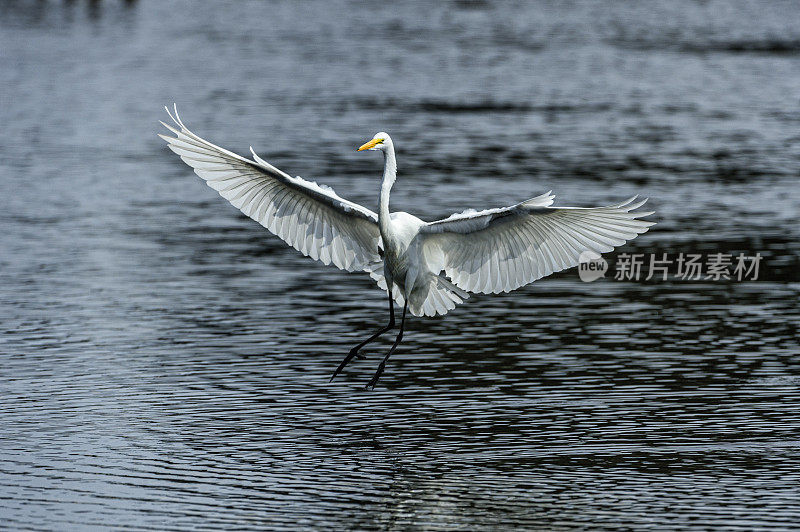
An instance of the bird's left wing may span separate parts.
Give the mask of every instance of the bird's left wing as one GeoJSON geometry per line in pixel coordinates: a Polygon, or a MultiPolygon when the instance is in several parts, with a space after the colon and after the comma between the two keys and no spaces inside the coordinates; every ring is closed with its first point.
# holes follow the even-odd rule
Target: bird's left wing
{"type": "Polygon", "coordinates": [[[251,150],[254,160],[247,159],[215,145],[199,137],[186,128],[175,111],[174,116],[166,109],[179,129],[160,122],[176,136],[159,135],[207,184],[244,213],[305,255],[348,271],[359,271],[380,260],[379,251],[380,234],[377,215],[372,211],[340,197],[331,189],[297,177],[292,177],[263,160],[251,150]]]}
{"type": "Polygon", "coordinates": [[[468,291],[482,293],[508,292],[550,274],[579,264],[579,257],[584,251],[607,252],[646,231],[654,222],[636,219],[652,212],[630,212],[642,205],[646,200],[634,203],[635,197],[620,204],[600,208],[551,207],[554,197],[548,193],[510,207],[477,212],[467,212],[426,224],[420,231],[423,252],[433,272],[444,271],[457,287],[468,291]]]}

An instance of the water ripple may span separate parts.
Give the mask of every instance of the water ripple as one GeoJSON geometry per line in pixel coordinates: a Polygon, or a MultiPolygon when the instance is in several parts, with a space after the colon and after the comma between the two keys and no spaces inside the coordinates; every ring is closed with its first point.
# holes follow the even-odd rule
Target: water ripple
{"type": "Polygon", "coordinates": [[[300,13],[293,3],[190,4],[128,1],[120,3],[0,3],[0,75],[8,105],[0,105],[5,140],[0,149],[0,390],[0,503],[5,527],[23,529],[532,529],[792,530],[800,517],[800,369],[797,195],[797,9],[782,3],[646,2],[599,7],[591,1],[513,6],[495,1],[420,3],[400,12],[383,3],[362,11],[340,2],[312,2],[300,13]],[[386,321],[385,302],[371,280],[312,264],[236,212],[205,187],[155,138],[161,105],[175,101],[198,131],[242,153],[252,144],[281,168],[332,185],[342,195],[375,209],[380,162],[352,150],[377,130],[389,130],[397,141],[401,175],[393,193],[394,207],[432,220],[469,207],[503,206],[554,188],[559,204],[596,205],[637,194],[650,195],[659,225],[623,249],[627,253],[762,253],[759,281],[580,282],[575,271],[560,273],[509,295],[475,296],[444,319],[411,320],[404,341],[374,393],[363,389],[392,338],[379,340],[330,385],[327,378],[351,346],[386,321]]]}

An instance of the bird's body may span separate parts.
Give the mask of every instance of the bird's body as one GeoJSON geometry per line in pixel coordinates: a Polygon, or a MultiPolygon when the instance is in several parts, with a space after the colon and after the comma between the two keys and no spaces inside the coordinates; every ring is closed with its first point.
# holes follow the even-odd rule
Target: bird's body
{"type": "Polygon", "coordinates": [[[384,250],[384,276],[394,282],[406,298],[418,285],[418,277],[421,282],[428,272],[421,263],[418,246],[415,241],[424,222],[418,218],[404,212],[396,212],[388,215],[389,220],[382,224],[381,237],[384,250]]]}
{"type": "Polygon", "coordinates": [[[637,219],[651,212],[631,212],[645,202],[632,199],[613,206],[595,208],[551,207],[554,197],[549,192],[509,207],[459,213],[435,222],[426,222],[406,212],[390,212],[389,199],[397,168],[392,139],[382,132],[358,149],[383,152],[385,161],[377,213],[339,197],[332,189],[284,173],[253,153],[252,161],[202,139],[187,129],[176,113],[171,117],[180,130],[161,123],[177,136],[159,135],[196,173],[236,207],[307,256],[348,271],[366,271],[389,296],[390,323],[351,350],[334,373],[334,378],[363,346],[395,326],[393,301],[404,309],[399,335],[368,386],[375,386],[388,358],[401,341],[406,310],[417,316],[443,315],[467,298],[469,292],[494,293],[511,291],[559,270],[578,265],[583,252],[604,253],[646,231],[654,223],[637,219]]]}
{"type": "Polygon", "coordinates": [[[420,232],[427,223],[405,212],[390,213],[387,232],[381,234],[384,247],[384,276],[387,281],[391,280],[399,292],[408,303],[411,314],[419,316],[426,314],[426,302],[434,303],[434,293],[442,293],[447,297],[443,307],[428,307],[428,313],[433,315],[431,309],[437,314],[444,314],[462,300],[467,298],[468,294],[456,288],[447,279],[432,271],[424,253],[420,232]],[[451,299],[449,294],[455,294],[458,299],[451,299]],[[448,300],[452,302],[452,306],[446,305],[448,300]]]}
{"type": "Polygon", "coordinates": [[[429,270],[422,256],[420,243],[418,237],[422,228],[426,225],[424,221],[406,212],[390,212],[389,203],[390,192],[396,178],[396,161],[391,138],[383,133],[384,138],[379,144],[388,147],[385,151],[384,174],[380,192],[378,216],[382,247],[384,254],[383,261],[384,277],[387,287],[395,286],[404,299],[409,302],[412,314],[420,316],[428,287],[434,280],[434,275],[429,270]]]}

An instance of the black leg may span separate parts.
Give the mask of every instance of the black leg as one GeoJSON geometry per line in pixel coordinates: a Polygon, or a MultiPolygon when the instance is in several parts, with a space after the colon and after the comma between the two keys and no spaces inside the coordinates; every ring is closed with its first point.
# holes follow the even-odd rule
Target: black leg
{"type": "Polygon", "coordinates": [[[331,382],[355,356],[362,358],[358,353],[363,347],[394,327],[395,325],[394,304],[391,292],[389,290],[389,306],[390,316],[389,323],[368,338],[351,349],[348,354],[343,360],[330,378],[329,382],[331,382]]]}
{"type": "Polygon", "coordinates": [[[368,389],[374,389],[374,387],[377,383],[385,368],[386,363],[401,341],[403,337],[404,328],[404,324],[408,302],[406,301],[404,305],[401,320],[400,329],[395,341],[386,355],[379,365],[379,366],[375,374],[366,387],[368,389]]]}

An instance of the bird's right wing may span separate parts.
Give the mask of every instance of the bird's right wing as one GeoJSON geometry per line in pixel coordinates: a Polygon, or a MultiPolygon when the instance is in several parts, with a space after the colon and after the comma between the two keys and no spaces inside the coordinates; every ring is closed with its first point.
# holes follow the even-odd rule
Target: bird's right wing
{"type": "Polygon", "coordinates": [[[551,207],[553,196],[548,193],[510,207],[454,215],[447,219],[429,223],[420,229],[424,254],[432,270],[438,272],[443,270],[456,286],[467,291],[483,293],[496,293],[510,291],[550,274],[579,264],[579,257],[584,251],[607,252],[646,231],[654,222],[636,219],[652,212],[630,212],[642,205],[644,201],[634,203],[635,197],[620,204],[599,208],[551,207]]]}
{"type": "Polygon", "coordinates": [[[373,211],[339,197],[333,190],[285,173],[260,158],[253,152],[254,160],[247,159],[215,145],[199,137],[186,128],[175,111],[175,116],[166,109],[180,130],[163,123],[176,137],[159,135],[207,184],[244,213],[305,255],[347,271],[364,271],[370,264],[380,260],[379,251],[380,236],[377,216],[373,211]]]}

